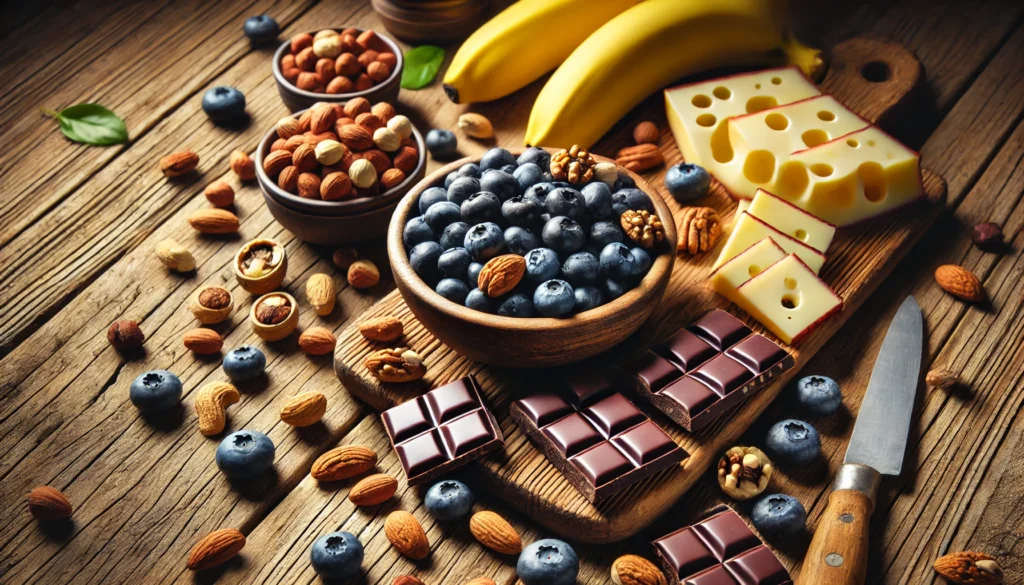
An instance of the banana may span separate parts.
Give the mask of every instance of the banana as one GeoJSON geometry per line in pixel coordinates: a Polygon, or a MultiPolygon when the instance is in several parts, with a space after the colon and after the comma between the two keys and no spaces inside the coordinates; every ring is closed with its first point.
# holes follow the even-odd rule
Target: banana
{"type": "Polygon", "coordinates": [[[555,68],[582,42],[597,29],[617,15],[636,4],[640,0],[519,0],[476,30],[459,48],[443,79],[444,89],[450,99],[457,103],[470,103],[498,99],[524,87],[555,68]]]}
{"type": "Polygon", "coordinates": [[[548,80],[535,101],[525,136],[526,145],[564,147],[575,144],[588,148],[630,110],[652,93],[682,77],[711,68],[767,62],[771,51],[792,53],[791,59],[808,68],[821,67],[820,53],[801,45],[790,38],[785,30],[786,12],[776,0],[646,0],[611,19],[578,46],[548,80]]]}

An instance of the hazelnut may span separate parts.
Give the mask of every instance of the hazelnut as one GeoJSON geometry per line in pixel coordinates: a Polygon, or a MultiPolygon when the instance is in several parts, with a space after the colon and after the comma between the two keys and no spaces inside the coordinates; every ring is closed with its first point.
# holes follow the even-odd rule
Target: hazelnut
{"type": "Polygon", "coordinates": [[[363,68],[367,68],[368,66],[376,61],[378,54],[375,50],[364,50],[364,52],[358,55],[357,59],[363,68]]]}
{"type": "Polygon", "coordinates": [[[235,197],[235,193],[232,187],[226,181],[218,180],[205,187],[204,194],[210,203],[217,207],[225,207],[233,204],[235,197]]]}
{"type": "Polygon", "coordinates": [[[306,48],[311,48],[314,40],[313,36],[307,33],[301,33],[291,37],[290,48],[292,54],[297,54],[306,48]]]}
{"type": "Polygon", "coordinates": [[[355,79],[354,86],[357,91],[363,91],[372,88],[374,84],[373,80],[369,76],[365,74],[361,74],[355,79]]]}
{"type": "Polygon", "coordinates": [[[138,348],[142,346],[145,338],[144,334],[141,330],[136,322],[131,320],[117,320],[107,329],[107,336],[108,340],[113,347],[118,350],[128,350],[138,348]]]}
{"type": "Polygon", "coordinates": [[[377,82],[381,82],[387,79],[391,74],[390,68],[385,64],[378,61],[375,61],[368,64],[366,71],[367,75],[373,80],[377,82]]]}
{"type": "Polygon", "coordinates": [[[326,92],[329,94],[338,94],[349,93],[354,90],[354,85],[351,80],[343,76],[338,76],[331,80],[331,82],[327,85],[326,92]]]}
{"type": "Polygon", "coordinates": [[[1004,247],[1004,235],[999,224],[992,222],[984,222],[974,225],[971,231],[971,238],[978,248],[986,251],[995,252],[1001,251],[1004,247]]]}
{"type": "Polygon", "coordinates": [[[389,128],[383,127],[374,131],[373,138],[375,145],[381,150],[388,152],[393,152],[399,150],[401,138],[389,128]]]}
{"type": "Polygon", "coordinates": [[[372,106],[371,113],[374,115],[385,124],[398,113],[393,106],[387,102],[378,102],[372,106]]]}
{"type": "Polygon", "coordinates": [[[314,149],[316,159],[320,164],[328,166],[335,164],[346,154],[347,148],[339,142],[331,139],[327,139],[318,143],[314,149]]]}
{"type": "Polygon", "coordinates": [[[336,77],[334,59],[322,58],[316,62],[315,71],[321,84],[327,85],[336,77]]]}
{"type": "Polygon", "coordinates": [[[318,58],[311,46],[297,53],[295,58],[296,66],[301,70],[305,72],[313,72],[318,58]]]}
{"type": "Polygon", "coordinates": [[[300,89],[304,91],[316,92],[320,86],[318,77],[315,73],[303,71],[299,74],[295,85],[300,89]]]}
{"type": "Polygon", "coordinates": [[[339,56],[342,51],[340,36],[336,35],[326,36],[319,39],[315,39],[312,47],[315,55],[320,58],[326,58],[333,59],[339,56]]]}
{"type": "Polygon", "coordinates": [[[733,447],[726,451],[719,463],[718,470],[718,481],[724,493],[737,500],[748,500],[762,493],[766,488],[770,480],[773,470],[770,460],[762,451],[754,447],[733,447]]]}
{"type": "Polygon", "coordinates": [[[372,163],[364,159],[360,159],[353,162],[349,169],[349,176],[353,184],[357,187],[364,188],[368,188],[375,184],[377,180],[377,172],[372,163]]]}
{"type": "Polygon", "coordinates": [[[251,157],[246,152],[239,150],[234,150],[229,157],[229,167],[241,181],[250,181],[255,179],[255,164],[251,157]]]}
{"type": "Polygon", "coordinates": [[[357,55],[363,51],[363,48],[358,44],[356,35],[344,32],[341,35],[341,42],[342,50],[351,54],[357,55]]]}
{"type": "Polygon", "coordinates": [[[397,65],[397,58],[394,53],[388,52],[382,52],[378,54],[377,61],[386,65],[387,65],[390,70],[393,71],[397,65]]]}
{"type": "Polygon", "coordinates": [[[332,261],[336,267],[343,270],[347,270],[358,258],[358,251],[353,248],[340,248],[342,249],[335,250],[332,256],[332,261]]]}
{"type": "Polygon", "coordinates": [[[411,137],[413,128],[410,120],[405,115],[396,115],[387,121],[387,128],[389,129],[401,139],[411,137]]]}

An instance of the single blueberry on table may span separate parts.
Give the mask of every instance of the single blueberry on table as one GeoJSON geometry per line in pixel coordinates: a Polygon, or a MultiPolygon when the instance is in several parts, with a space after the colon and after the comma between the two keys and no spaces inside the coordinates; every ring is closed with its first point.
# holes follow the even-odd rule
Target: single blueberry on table
{"type": "Polygon", "coordinates": [[[599,289],[593,286],[582,286],[574,288],[575,303],[574,310],[579,313],[595,308],[603,304],[604,300],[603,295],[599,289]]]}
{"type": "Polygon", "coordinates": [[[592,254],[585,252],[579,252],[569,256],[562,265],[562,278],[575,287],[583,285],[596,283],[600,275],[601,267],[599,260],[592,254]]]}
{"type": "Polygon", "coordinates": [[[471,225],[486,222],[498,222],[501,218],[501,207],[502,203],[494,193],[487,191],[481,191],[472,195],[461,204],[461,215],[463,220],[471,225]]]}
{"type": "Polygon", "coordinates": [[[450,201],[446,201],[433,204],[422,216],[427,224],[434,233],[440,233],[444,228],[450,224],[461,220],[461,213],[460,206],[450,201]]]}
{"type": "Polygon", "coordinates": [[[606,184],[599,182],[593,182],[584,186],[581,190],[585,205],[585,216],[594,221],[607,220],[613,218],[612,197],[612,193],[610,188],[606,184]]]}
{"type": "Polygon", "coordinates": [[[447,188],[447,199],[451,202],[460,205],[473,194],[481,191],[481,186],[480,181],[476,178],[468,176],[459,176],[447,188]]]}
{"type": "Polygon", "coordinates": [[[646,274],[652,265],[653,261],[649,253],[644,248],[638,247],[632,247],[631,252],[634,259],[634,269],[633,276],[640,277],[646,274]]]}
{"type": "Polygon", "coordinates": [[[618,298],[625,294],[626,290],[625,286],[618,281],[610,278],[605,278],[598,283],[598,287],[604,296],[607,303],[618,298]]]}
{"type": "Polygon", "coordinates": [[[275,447],[271,440],[262,432],[247,430],[241,430],[230,434],[221,441],[217,448],[215,457],[216,463],[223,473],[232,479],[245,479],[258,477],[266,472],[273,466],[275,455],[275,447]]]}
{"type": "Polygon", "coordinates": [[[619,243],[610,243],[602,249],[599,260],[601,265],[602,273],[614,279],[622,279],[630,277],[635,274],[636,264],[636,260],[629,248],[623,244],[619,243]]]}
{"type": "Polygon", "coordinates": [[[245,117],[246,98],[242,92],[233,87],[223,86],[217,86],[206,91],[202,99],[202,108],[209,118],[216,122],[239,120],[245,117]]]}
{"type": "Polygon", "coordinates": [[[796,498],[782,494],[772,494],[763,497],[755,503],[751,513],[751,521],[763,537],[770,541],[777,542],[785,538],[795,536],[803,532],[805,528],[806,516],[806,511],[804,507],[796,498]]]}
{"type": "Polygon", "coordinates": [[[575,304],[575,298],[572,286],[563,280],[552,279],[539,285],[534,292],[533,303],[537,312],[546,317],[561,317],[571,313],[575,304]]]}
{"type": "Polygon", "coordinates": [[[468,280],[471,285],[476,285],[479,279],[479,275],[483,268],[483,264],[478,262],[474,262],[469,265],[468,271],[468,280]]]}
{"type": "Polygon", "coordinates": [[[312,546],[310,555],[312,568],[324,581],[330,581],[350,578],[360,573],[364,555],[364,550],[362,544],[352,533],[340,531],[327,534],[317,539],[312,546]]]}
{"type": "Polygon", "coordinates": [[[502,299],[501,300],[496,312],[500,315],[521,318],[527,318],[534,316],[534,308],[533,303],[529,297],[523,293],[513,293],[502,299]]]}
{"type": "Polygon", "coordinates": [[[680,163],[669,167],[664,180],[665,187],[676,200],[685,204],[707,195],[710,185],[711,178],[708,172],[702,167],[692,164],[680,163]]]}
{"type": "Polygon", "coordinates": [[[407,223],[403,230],[403,242],[408,249],[420,243],[430,241],[434,241],[435,236],[433,231],[422,216],[411,218],[407,223]]]}
{"type": "Polygon", "coordinates": [[[457,170],[460,176],[477,178],[479,179],[481,177],[482,171],[478,165],[474,163],[466,163],[457,170]]]}
{"type": "Polygon", "coordinates": [[[842,403],[842,396],[838,384],[829,377],[815,375],[802,378],[797,382],[797,401],[804,410],[811,415],[820,417],[832,415],[839,409],[842,403]]]}
{"type": "Polygon", "coordinates": [[[523,549],[517,561],[516,570],[518,578],[526,585],[574,585],[579,571],[579,562],[578,557],[573,548],[565,542],[554,539],[543,539],[534,542],[523,549]]]}
{"type": "Polygon", "coordinates": [[[514,254],[523,255],[540,246],[540,240],[534,233],[522,227],[512,226],[503,231],[507,249],[514,254]]]}
{"type": "Polygon", "coordinates": [[[463,482],[448,479],[437,482],[429,488],[424,498],[424,506],[431,515],[438,520],[449,521],[457,520],[466,516],[471,512],[474,501],[474,496],[467,486],[463,482]]]}
{"type": "Polygon", "coordinates": [[[130,400],[137,409],[145,413],[166,410],[179,405],[182,394],[183,387],[179,378],[174,374],[166,370],[152,370],[143,373],[134,379],[130,386],[130,400]]]}
{"type": "Polygon", "coordinates": [[[244,345],[228,352],[223,359],[222,367],[226,375],[234,382],[242,382],[257,378],[263,375],[266,365],[266,357],[264,353],[254,346],[244,345]]]}
{"type": "Polygon", "coordinates": [[[545,245],[564,256],[574,253],[582,248],[586,240],[586,235],[582,227],[572,219],[564,216],[557,216],[550,219],[546,222],[542,230],[541,237],[545,245]]]}
{"type": "Polygon", "coordinates": [[[478,288],[473,288],[466,297],[465,306],[471,309],[487,313],[494,313],[494,305],[493,300],[484,293],[478,288]]]}
{"type": "Polygon", "coordinates": [[[523,195],[517,195],[502,203],[501,210],[503,218],[511,225],[523,227],[531,227],[537,225],[540,220],[540,216],[543,212],[544,208],[533,199],[523,195]]]}
{"type": "Polygon", "coordinates": [[[443,297],[460,305],[464,304],[469,292],[469,287],[465,281],[457,278],[444,278],[440,280],[434,290],[443,297]]]}
{"type": "Polygon", "coordinates": [[[504,251],[505,247],[504,234],[500,227],[491,221],[471,226],[465,237],[464,246],[476,262],[484,262],[498,255],[504,251]]]}
{"type": "Polygon", "coordinates": [[[499,170],[490,169],[485,171],[480,180],[480,189],[494,193],[503,202],[520,193],[520,187],[518,182],[512,174],[499,170]]]}
{"type": "Polygon", "coordinates": [[[530,280],[536,283],[540,283],[556,277],[561,269],[557,253],[553,250],[548,248],[537,248],[529,252],[525,255],[526,267],[526,277],[530,280]]]}
{"type": "Polygon", "coordinates": [[[432,157],[436,159],[445,159],[450,158],[457,153],[457,137],[451,131],[436,128],[429,130],[425,138],[425,144],[432,157]]]}
{"type": "Polygon", "coordinates": [[[430,281],[434,279],[437,274],[438,268],[438,260],[444,251],[440,244],[433,242],[423,242],[413,247],[409,254],[409,260],[414,272],[426,281],[430,281]]]}
{"type": "Polygon", "coordinates": [[[515,165],[516,161],[512,154],[507,149],[496,147],[487,151],[481,158],[479,165],[482,169],[499,169],[504,166],[509,165],[515,165]]]}
{"type": "Polygon", "coordinates": [[[471,226],[463,221],[458,221],[452,223],[445,227],[438,241],[445,250],[463,246],[466,234],[471,226]]]}
{"type": "Polygon", "coordinates": [[[444,188],[435,186],[424,190],[420,195],[418,201],[418,207],[420,214],[425,213],[429,207],[436,203],[447,200],[447,193],[444,188]]]}
{"type": "Polygon", "coordinates": [[[247,18],[243,26],[243,31],[253,45],[257,45],[271,42],[277,39],[280,29],[278,22],[273,18],[264,14],[247,18]]]}
{"type": "Polygon", "coordinates": [[[542,169],[547,170],[550,165],[550,154],[542,148],[536,147],[527,148],[518,158],[516,162],[520,165],[531,163],[535,164],[542,169]]]}
{"type": "Polygon", "coordinates": [[[621,228],[617,223],[609,221],[598,221],[593,224],[590,229],[590,236],[587,245],[596,249],[598,254],[609,244],[622,242],[625,236],[621,228]]]}
{"type": "Polygon", "coordinates": [[[765,442],[766,450],[771,458],[782,463],[797,466],[805,466],[815,461],[820,456],[820,439],[816,430],[808,423],[794,419],[787,419],[777,423],[770,428],[765,442]]]}
{"type": "Polygon", "coordinates": [[[468,252],[463,247],[456,247],[444,251],[439,257],[437,263],[438,273],[441,277],[450,278],[467,279],[468,271],[469,267],[472,263],[472,259],[468,252]]]}
{"type": "Polygon", "coordinates": [[[553,216],[564,216],[574,220],[582,219],[586,210],[586,207],[584,199],[580,192],[572,188],[556,188],[549,193],[545,199],[545,206],[548,212],[553,216]]]}
{"type": "Polygon", "coordinates": [[[533,163],[526,163],[515,169],[512,174],[519,184],[520,191],[524,191],[530,187],[544,180],[544,175],[542,169],[537,165],[533,163]]]}

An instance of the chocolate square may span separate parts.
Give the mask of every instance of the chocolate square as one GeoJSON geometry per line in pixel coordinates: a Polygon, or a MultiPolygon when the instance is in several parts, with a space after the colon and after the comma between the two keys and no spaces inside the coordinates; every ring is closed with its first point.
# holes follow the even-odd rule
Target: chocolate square
{"type": "Polygon", "coordinates": [[[590,481],[596,485],[603,485],[633,469],[633,464],[609,442],[601,442],[592,448],[571,459],[572,463],[576,465],[590,481]]]}
{"type": "Polygon", "coordinates": [[[718,394],[724,396],[736,390],[746,382],[753,378],[754,374],[738,362],[727,355],[723,354],[717,356],[693,372],[692,377],[706,384],[718,394]]]}
{"type": "Polygon", "coordinates": [[[655,352],[671,361],[685,372],[689,372],[698,367],[713,357],[718,353],[716,349],[691,332],[682,328],[662,344],[655,352]]]}
{"type": "Polygon", "coordinates": [[[721,310],[713,310],[707,314],[691,326],[692,330],[718,351],[723,351],[753,333],[745,324],[730,314],[721,310]]]}
{"type": "Polygon", "coordinates": [[[646,465],[678,448],[677,444],[653,421],[645,419],[643,422],[612,438],[612,443],[630,458],[637,467],[646,465]]]}
{"type": "Polygon", "coordinates": [[[727,561],[724,566],[740,585],[782,585],[790,582],[790,576],[778,558],[765,546],[759,546],[727,561]]]}
{"type": "Polygon", "coordinates": [[[667,359],[653,352],[645,352],[633,366],[633,370],[651,392],[657,392],[672,382],[682,377],[684,373],[667,359]]]}
{"type": "Polygon", "coordinates": [[[582,414],[607,438],[625,431],[649,419],[627,399],[622,394],[616,393],[585,409],[582,414]]]}
{"type": "Polygon", "coordinates": [[[761,335],[752,335],[727,350],[726,355],[738,361],[748,368],[752,373],[757,374],[768,369],[774,364],[785,358],[786,352],[776,344],[761,335]]]}
{"type": "Polygon", "coordinates": [[[673,383],[661,391],[661,395],[675,401],[688,415],[691,419],[705,410],[721,397],[713,391],[706,385],[698,380],[691,377],[685,377],[673,383]]]}
{"type": "Polygon", "coordinates": [[[580,413],[573,413],[544,428],[543,432],[553,443],[562,455],[571,457],[605,439],[580,413]]]}
{"type": "Polygon", "coordinates": [[[546,426],[574,412],[573,407],[560,396],[551,394],[543,394],[526,398],[519,401],[522,408],[534,424],[540,427],[546,426]]]}

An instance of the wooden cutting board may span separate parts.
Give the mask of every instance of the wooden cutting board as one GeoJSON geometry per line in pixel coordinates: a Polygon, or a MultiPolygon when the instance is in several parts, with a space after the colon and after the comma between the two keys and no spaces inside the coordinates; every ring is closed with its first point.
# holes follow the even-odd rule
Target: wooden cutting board
{"type": "MultiPolygon", "coordinates": [[[[381,384],[363,367],[364,356],[381,346],[366,341],[353,325],[341,335],[335,351],[335,369],[347,390],[380,411],[419,395],[432,388],[471,373],[477,377],[506,438],[505,448],[468,468],[491,490],[555,533],[580,541],[602,543],[622,540],[640,531],[673,505],[779,394],[785,385],[854,313],[937,218],[946,195],[945,181],[934,172],[923,171],[926,199],[892,214],[837,233],[821,276],[845,301],[845,310],[818,328],[796,348],[790,348],[797,366],[759,393],[696,434],[687,433],[656,413],[655,418],[690,455],[679,468],[668,470],[621,491],[596,505],[585,500],[527,439],[509,417],[509,403],[552,376],[550,372],[499,369],[473,362],[448,349],[419,324],[395,290],[355,321],[381,315],[395,315],[405,323],[405,339],[401,343],[420,352],[429,368],[424,380],[410,384],[381,384]]],[[[867,119],[885,124],[923,81],[922,68],[916,57],[902,46],[880,40],[855,38],[836,46],[822,88],[867,119]]],[[[718,250],[696,258],[677,256],[671,280],[662,302],[640,330],[615,350],[592,360],[595,368],[630,357],[716,307],[728,310],[762,333],[764,329],[740,310],[712,292],[705,283],[718,250]]],[[[729,229],[736,205],[716,183],[711,194],[698,203],[717,209],[729,229]]],[[[665,149],[667,166],[681,161],[681,156],[671,140],[665,149]]],[[[664,168],[646,175],[651,184],[663,186],[664,168]]],[[[669,205],[677,215],[681,207],[665,193],[669,205]]],[[[627,124],[628,129],[642,118],[633,113],[627,124]]]]}

